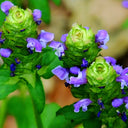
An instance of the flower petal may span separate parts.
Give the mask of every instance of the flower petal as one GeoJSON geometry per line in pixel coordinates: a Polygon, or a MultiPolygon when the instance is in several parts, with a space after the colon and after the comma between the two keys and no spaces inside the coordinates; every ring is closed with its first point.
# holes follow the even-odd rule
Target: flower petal
{"type": "Polygon", "coordinates": [[[79,68],[75,66],[76,67],[71,67],[70,69],[70,73],[75,74],[77,75],[80,71],[80,68],[79,68]]]}
{"type": "Polygon", "coordinates": [[[128,1],[126,0],[125,0],[122,2],[122,6],[125,8],[128,8],[128,1]]]}
{"type": "Polygon", "coordinates": [[[34,9],[33,14],[34,21],[38,21],[41,17],[42,16],[41,12],[42,11],[38,9],[34,9]]]}
{"type": "Polygon", "coordinates": [[[9,49],[1,48],[0,51],[0,55],[3,57],[7,58],[11,55],[12,51],[9,49]]]}
{"type": "Polygon", "coordinates": [[[123,70],[123,68],[122,67],[118,65],[114,65],[113,67],[117,74],[121,74],[123,70]]]}
{"type": "Polygon", "coordinates": [[[116,64],[116,59],[115,59],[112,57],[107,56],[103,58],[107,61],[105,62],[107,62],[113,66],[116,64]]]}
{"type": "Polygon", "coordinates": [[[63,34],[61,37],[61,41],[64,42],[66,42],[66,36],[67,38],[68,34],[63,34]]]}
{"type": "Polygon", "coordinates": [[[123,103],[123,99],[114,99],[112,102],[112,106],[116,108],[122,105],[123,103]]]}

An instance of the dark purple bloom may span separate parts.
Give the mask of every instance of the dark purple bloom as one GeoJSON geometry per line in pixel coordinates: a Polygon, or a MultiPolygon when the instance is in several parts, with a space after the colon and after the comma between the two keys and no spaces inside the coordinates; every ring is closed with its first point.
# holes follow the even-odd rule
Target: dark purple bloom
{"type": "Polygon", "coordinates": [[[78,77],[72,77],[74,76],[70,77],[69,84],[73,84],[75,86],[73,87],[78,87],[83,84],[86,84],[87,83],[86,74],[86,70],[84,68],[84,70],[79,72],[78,75],[78,77]]]}
{"type": "Polygon", "coordinates": [[[70,69],[70,73],[77,75],[80,71],[80,67],[79,69],[76,65],[75,67],[71,67],[70,69]]]}
{"type": "Polygon", "coordinates": [[[98,103],[101,107],[101,109],[105,109],[103,102],[99,99],[98,98],[98,103]]]}
{"type": "Polygon", "coordinates": [[[7,16],[9,12],[9,10],[10,8],[14,6],[14,4],[9,1],[6,1],[2,3],[1,5],[1,9],[7,16]]]}
{"type": "Polygon", "coordinates": [[[33,17],[34,21],[38,23],[38,26],[41,22],[41,20],[40,19],[42,15],[40,10],[39,9],[35,9],[33,12],[33,17]]]}
{"type": "Polygon", "coordinates": [[[101,111],[100,110],[97,114],[98,119],[99,118],[101,113],[103,112],[101,111]]]}
{"type": "Polygon", "coordinates": [[[68,34],[63,34],[61,37],[61,41],[64,42],[66,42],[66,36],[67,38],[68,34]]]}
{"type": "Polygon", "coordinates": [[[12,71],[10,74],[11,77],[14,77],[15,75],[14,71],[13,73],[12,71]]]}
{"type": "Polygon", "coordinates": [[[51,42],[54,38],[54,33],[47,32],[43,30],[42,29],[40,35],[39,33],[38,39],[42,45],[43,48],[45,48],[48,42],[51,42]]]}
{"type": "Polygon", "coordinates": [[[10,69],[13,73],[16,69],[16,65],[12,63],[10,66],[10,69]]]}
{"type": "Polygon", "coordinates": [[[15,60],[16,64],[20,64],[22,62],[17,58],[15,58],[15,60]]]}
{"type": "Polygon", "coordinates": [[[127,93],[123,90],[125,89],[120,90],[122,91],[122,94],[126,94],[127,93]]]}
{"type": "Polygon", "coordinates": [[[109,36],[106,30],[99,30],[95,36],[95,42],[98,43],[99,43],[99,44],[98,48],[103,48],[105,49],[109,48],[105,45],[109,40],[109,36]]]}
{"type": "Polygon", "coordinates": [[[41,52],[42,50],[42,46],[40,42],[36,39],[32,38],[28,38],[26,39],[28,43],[27,46],[27,48],[31,48],[29,49],[34,50],[34,47],[36,52],[41,52]]]}
{"type": "Polygon", "coordinates": [[[61,80],[67,79],[68,75],[69,75],[68,71],[64,68],[60,66],[56,67],[56,68],[52,70],[52,73],[55,75],[61,80]]]}
{"type": "Polygon", "coordinates": [[[36,65],[36,68],[39,69],[41,68],[41,65],[36,65]]]}
{"type": "Polygon", "coordinates": [[[116,64],[116,59],[115,59],[112,57],[107,56],[103,58],[107,61],[105,62],[107,62],[113,66],[116,64]]]}
{"type": "Polygon", "coordinates": [[[124,103],[128,103],[128,96],[124,97],[123,96],[123,101],[124,103]]]}
{"type": "Polygon", "coordinates": [[[56,41],[52,41],[49,46],[50,47],[55,49],[56,50],[55,54],[59,57],[63,56],[64,54],[64,52],[66,48],[64,43],[61,43],[56,41]]]}
{"type": "Polygon", "coordinates": [[[82,107],[82,111],[85,112],[87,111],[87,106],[91,104],[93,102],[89,99],[83,99],[74,104],[74,112],[78,113],[79,112],[81,107],[82,107]]]}
{"type": "Polygon", "coordinates": [[[82,59],[82,62],[81,67],[85,67],[85,69],[88,65],[88,61],[84,59],[82,59]]]}
{"type": "Polygon", "coordinates": [[[127,120],[127,117],[125,112],[123,112],[121,118],[124,122],[127,120]]]}
{"type": "Polygon", "coordinates": [[[2,43],[6,40],[5,39],[1,39],[2,35],[2,32],[0,32],[0,43],[2,43]]]}
{"type": "Polygon", "coordinates": [[[112,106],[116,108],[122,105],[123,103],[123,99],[114,99],[112,102],[112,106]]]}
{"type": "Polygon", "coordinates": [[[12,51],[9,49],[1,48],[0,51],[0,55],[3,57],[7,58],[11,55],[12,51]]]}
{"type": "Polygon", "coordinates": [[[123,0],[122,5],[124,8],[128,8],[128,0],[123,0]]]}

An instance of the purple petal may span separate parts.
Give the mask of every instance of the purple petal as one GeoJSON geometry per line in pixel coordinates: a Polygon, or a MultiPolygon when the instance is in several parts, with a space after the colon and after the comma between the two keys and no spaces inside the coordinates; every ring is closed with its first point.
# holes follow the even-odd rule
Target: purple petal
{"type": "Polygon", "coordinates": [[[55,49],[59,48],[62,43],[56,41],[52,41],[49,45],[49,47],[51,47],[55,49]]]}
{"type": "Polygon", "coordinates": [[[42,30],[39,36],[38,37],[39,41],[43,42],[47,42],[45,43],[52,41],[54,38],[54,33],[47,32],[43,30],[42,30]]]}
{"type": "Polygon", "coordinates": [[[2,3],[1,5],[1,9],[7,16],[9,12],[9,10],[10,8],[14,6],[14,4],[9,1],[6,1],[2,3]]]}
{"type": "Polygon", "coordinates": [[[13,73],[16,69],[16,65],[12,63],[10,66],[10,69],[13,73]]]}
{"type": "Polygon", "coordinates": [[[124,103],[128,103],[128,96],[124,97],[123,96],[123,101],[124,103]]]}
{"type": "Polygon", "coordinates": [[[128,109],[128,103],[125,105],[126,109],[128,109]]]}
{"type": "Polygon", "coordinates": [[[125,112],[123,112],[121,118],[125,123],[127,121],[127,117],[125,112]]]}
{"type": "Polygon", "coordinates": [[[71,67],[70,69],[70,73],[75,74],[77,75],[80,71],[80,68],[79,68],[75,66],[76,67],[71,67]]]}
{"type": "Polygon", "coordinates": [[[12,51],[9,49],[1,48],[0,51],[0,55],[3,57],[7,58],[11,55],[12,51]]]}
{"type": "Polygon", "coordinates": [[[88,61],[84,59],[82,59],[82,62],[81,67],[85,67],[85,69],[88,65],[88,61]]]}
{"type": "Polygon", "coordinates": [[[125,0],[122,2],[122,6],[125,8],[128,8],[128,1],[126,0],[125,0]]]}
{"type": "Polygon", "coordinates": [[[40,42],[36,39],[32,38],[28,38],[26,39],[28,43],[27,46],[28,49],[29,47],[32,51],[35,47],[35,49],[36,52],[41,52],[42,50],[42,46],[40,42]]]}
{"type": "Polygon", "coordinates": [[[126,68],[125,68],[121,74],[122,75],[126,75],[128,72],[128,67],[126,68]]]}
{"type": "Polygon", "coordinates": [[[121,74],[123,70],[123,68],[122,67],[118,65],[114,65],[113,67],[117,74],[121,74]]]}
{"type": "Polygon", "coordinates": [[[91,104],[93,102],[89,99],[83,99],[74,104],[74,112],[77,112],[75,113],[79,112],[79,111],[82,106],[82,110],[83,112],[87,111],[87,106],[91,104]]]}
{"type": "Polygon", "coordinates": [[[0,34],[0,38],[1,40],[2,33],[1,31],[0,34]]]}
{"type": "Polygon", "coordinates": [[[40,10],[39,9],[35,9],[33,12],[33,15],[34,21],[38,21],[41,17],[42,15],[40,10]]]}
{"type": "Polygon", "coordinates": [[[83,27],[87,30],[89,30],[89,27],[83,27]]]}
{"type": "Polygon", "coordinates": [[[123,103],[123,99],[114,99],[112,102],[112,106],[116,108],[122,105],[123,103]]]}
{"type": "Polygon", "coordinates": [[[60,80],[63,80],[67,78],[69,74],[66,69],[60,66],[56,67],[56,68],[52,70],[52,73],[57,76],[60,80]]]}
{"type": "Polygon", "coordinates": [[[115,59],[112,57],[107,56],[103,58],[107,61],[105,62],[107,62],[113,66],[116,64],[116,59],[115,59]]]}
{"type": "Polygon", "coordinates": [[[66,42],[66,36],[67,38],[68,34],[63,34],[61,38],[62,43],[63,42],[66,42]]]}

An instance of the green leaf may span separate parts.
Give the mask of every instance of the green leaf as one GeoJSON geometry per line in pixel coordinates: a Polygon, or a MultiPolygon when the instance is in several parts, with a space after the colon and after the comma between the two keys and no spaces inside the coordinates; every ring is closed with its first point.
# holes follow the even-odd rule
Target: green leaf
{"type": "Polygon", "coordinates": [[[61,0],[52,0],[58,7],[61,3],[61,0]]]}
{"type": "Polygon", "coordinates": [[[73,104],[69,106],[66,106],[62,108],[58,111],[57,110],[57,115],[64,115],[65,117],[65,119],[70,120],[72,123],[74,125],[82,123],[83,120],[87,119],[91,119],[94,115],[93,113],[88,111],[84,112],[81,110],[79,111],[81,112],[76,113],[74,112],[74,108],[73,104]]]}
{"type": "Polygon", "coordinates": [[[23,98],[21,97],[11,97],[13,98],[9,99],[7,106],[7,113],[10,115],[14,116],[16,120],[18,127],[19,128],[37,128],[35,119],[34,112],[31,99],[30,98],[30,97],[23,98]]]}
{"type": "Polygon", "coordinates": [[[117,119],[114,123],[113,128],[127,128],[126,124],[123,120],[119,119],[117,119]]]}
{"type": "Polygon", "coordinates": [[[44,48],[42,52],[43,52],[42,55],[43,55],[41,64],[42,66],[42,67],[39,71],[38,69],[38,74],[43,77],[43,78],[48,79],[53,76],[53,73],[51,71],[56,67],[59,65],[63,66],[61,65],[63,65],[62,61],[59,60],[58,56],[55,55],[55,51],[53,51],[53,49],[49,47],[45,47],[47,48],[44,48]]]}
{"type": "Polygon", "coordinates": [[[39,76],[37,74],[36,77],[35,87],[34,88],[31,84],[27,83],[29,84],[27,85],[29,89],[33,102],[35,108],[38,113],[41,113],[43,111],[45,103],[45,96],[43,86],[39,76]]]}
{"type": "Polygon", "coordinates": [[[84,128],[101,128],[101,124],[102,125],[100,120],[97,118],[92,119],[94,118],[87,120],[86,119],[83,123],[84,128]]]}
{"type": "Polygon", "coordinates": [[[49,104],[46,104],[43,112],[41,115],[42,123],[43,121],[43,127],[45,128],[49,128],[50,123],[51,123],[56,116],[56,111],[61,107],[57,104],[53,103],[49,104]]]}
{"type": "Polygon", "coordinates": [[[42,12],[42,19],[45,23],[49,24],[50,22],[50,17],[51,17],[49,4],[48,1],[49,0],[28,0],[29,2],[29,8],[34,9],[40,9],[42,12]]]}
{"type": "Polygon", "coordinates": [[[128,28],[128,19],[127,19],[123,22],[122,27],[124,29],[128,28]]]}

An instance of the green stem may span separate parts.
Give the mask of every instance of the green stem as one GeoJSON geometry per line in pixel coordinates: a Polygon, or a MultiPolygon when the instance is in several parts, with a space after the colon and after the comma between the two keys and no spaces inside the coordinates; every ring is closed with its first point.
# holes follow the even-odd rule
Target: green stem
{"type": "Polygon", "coordinates": [[[6,98],[4,101],[3,99],[0,109],[0,128],[3,128],[3,126],[6,116],[6,109],[7,103],[6,105],[7,101],[6,98]]]}

